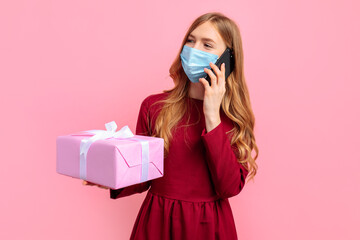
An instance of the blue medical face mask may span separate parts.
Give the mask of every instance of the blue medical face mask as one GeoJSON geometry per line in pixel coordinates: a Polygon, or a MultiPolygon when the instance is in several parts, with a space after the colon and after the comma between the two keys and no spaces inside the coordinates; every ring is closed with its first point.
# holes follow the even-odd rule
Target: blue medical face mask
{"type": "Polygon", "coordinates": [[[189,47],[185,45],[184,44],[182,51],[180,55],[183,69],[190,81],[195,83],[199,82],[199,78],[206,77],[207,73],[204,71],[204,67],[205,68],[211,69],[210,64],[211,61],[214,65],[218,58],[218,55],[210,53],[204,51],[189,47]]]}

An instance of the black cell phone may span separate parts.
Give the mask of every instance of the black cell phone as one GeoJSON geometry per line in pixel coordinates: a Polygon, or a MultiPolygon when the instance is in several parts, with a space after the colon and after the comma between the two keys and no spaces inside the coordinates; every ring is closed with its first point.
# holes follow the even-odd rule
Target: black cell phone
{"type": "MultiPolygon", "coordinates": [[[[215,64],[221,71],[221,64],[224,63],[225,63],[225,80],[227,79],[230,74],[233,70],[234,66],[234,59],[233,52],[228,46],[226,49],[218,59],[215,64]]],[[[209,75],[207,73],[207,75],[205,78],[209,83],[210,87],[211,85],[211,79],[209,75]]],[[[216,77],[216,74],[211,67],[211,71],[215,74],[216,77]]]]}

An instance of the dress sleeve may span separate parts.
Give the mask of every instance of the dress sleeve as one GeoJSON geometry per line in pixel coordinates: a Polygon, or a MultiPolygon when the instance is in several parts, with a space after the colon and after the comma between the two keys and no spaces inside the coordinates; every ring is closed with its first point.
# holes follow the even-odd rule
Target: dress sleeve
{"type": "Polygon", "coordinates": [[[232,197],[240,193],[244,186],[246,177],[248,174],[248,172],[242,164],[238,162],[235,153],[228,137],[225,131],[224,124],[222,121],[220,124],[209,132],[206,131],[206,128],[203,129],[201,136],[203,142],[206,150],[206,159],[214,185],[216,193],[223,198],[227,198],[232,197]]]}
{"type": "MultiPolygon", "coordinates": [[[[109,189],[110,191],[110,197],[111,199],[115,199],[135,194],[136,193],[141,193],[149,189],[149,188],[151,184],[151,180],[144,182],[133,185],[118,189],[109,189]]],[[[149,110],[147,100],[146,98],[141,104],[137,121],[136,130],[136,135],[139,135],[150,136],[149,125],[148,126],[149,120],[149,110]]]]}

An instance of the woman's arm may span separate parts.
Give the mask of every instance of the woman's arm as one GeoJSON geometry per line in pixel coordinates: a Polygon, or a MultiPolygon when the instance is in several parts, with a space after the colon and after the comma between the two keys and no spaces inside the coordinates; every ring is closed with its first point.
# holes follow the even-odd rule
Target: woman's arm
{"type": "MultiPolygon", "coordinates": [[[[110,198],[115,199],[131,195],[137,193],[141,193],[149,189],[149,188],[151,184],[151,180],[144,182],[133,185],[118,189],[109,189],[110,191],[110,198]]],[[[137,121],[136,130],[136,135],[139,135],[150,136],[149,130],[148,127],[148,114],[149,110],[147,101],[146,97],[141,104],[137,121]]]]}
{"type": "Polygon", "coordinates": [[[206,157],[208,165],[215,188],[217,194],[223,198],[227,198],[232,197],[240,193],[244,186],[246,177],[248,172],[242,164],[238,162],[234,151],[231,145],[230,140],[226,134],[223,121],[219,124],[208,133],[204,127],[201,137],[206,149],[206,157]]]}

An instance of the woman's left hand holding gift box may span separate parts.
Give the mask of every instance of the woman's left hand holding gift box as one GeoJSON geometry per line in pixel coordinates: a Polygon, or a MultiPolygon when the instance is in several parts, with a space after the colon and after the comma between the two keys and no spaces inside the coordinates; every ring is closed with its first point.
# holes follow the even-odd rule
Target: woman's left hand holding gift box
{"type": "Polygon", "coordinates": [[[84,180],[83,179],[83,183],[82,181],[83,185],[95,186],[93,185],[100,187],[100,188],[109,189],[108,187],[97,184],[84,180]]]}

